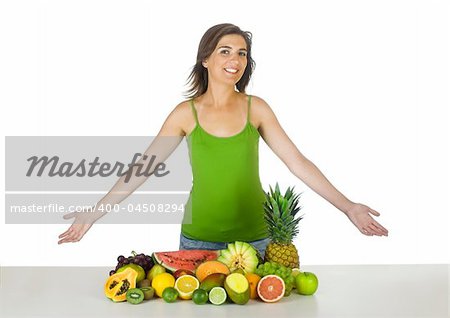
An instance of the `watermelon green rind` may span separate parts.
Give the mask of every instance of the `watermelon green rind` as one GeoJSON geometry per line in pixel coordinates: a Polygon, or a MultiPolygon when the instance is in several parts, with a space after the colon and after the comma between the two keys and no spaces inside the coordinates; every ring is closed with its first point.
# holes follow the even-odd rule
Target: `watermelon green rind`
{"type": "Polygon", "coordinates": [[[158,252],[153,252],[152,257],[155,263],[155,264],[159,264],[166,268],[169,272],[174,272],[179,269],[189,270],[193,272],[201,263],[212,260],[217,260],[220,254],[220,250],[179,250],[181,251],[158,252]]]}

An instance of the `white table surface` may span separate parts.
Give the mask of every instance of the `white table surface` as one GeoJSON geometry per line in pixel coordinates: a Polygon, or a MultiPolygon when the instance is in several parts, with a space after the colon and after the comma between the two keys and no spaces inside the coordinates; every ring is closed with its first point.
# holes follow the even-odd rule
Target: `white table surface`
{"type": "Polygon", "coordinates": [[[180,300],[170,304],[159,298],[150,300],[137,305],[126,303],[114,303],[104,296],[103,289],[110,268],[102,267],[1,267],[0,317],[163,317],[270,317],[274,318],[299,317],[448,317],[449,293],[449,265],[345,265],[326,266],[304,266],[301,270],[314,272],[319,277],[319,289],[313,296],[301,296],[294,292],[277,303],[268,304],[255,300],[250,300],[246,305],[226,304],[219,306],[210,304],[196,305],[191,301],[180,300]]]}

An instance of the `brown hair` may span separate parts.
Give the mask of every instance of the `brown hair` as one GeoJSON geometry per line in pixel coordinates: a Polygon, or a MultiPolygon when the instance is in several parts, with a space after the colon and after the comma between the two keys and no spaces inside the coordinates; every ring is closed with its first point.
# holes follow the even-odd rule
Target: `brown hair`
{"type": "Polygon", "coordinates": [[[244,92],[250,80],[252,74],[255,67],[255,63],[251,56],[252,33],[248,31],[242,31],[239,27],[229,23],[225,23],[216,25],[208,29],[203,36],[200,41],[198,48],[196,63],[192,68],[192,70],[187,80],[189,87],[184,95],[188,98],[195,98],[205,93],[208,86],[208,74],[207,70],[201,63],[210,56],[223,36],[233,34],[241,35],[245,40],[247,47],[247,66],[240,80],[236,83],[236,87],[239,92],[244,92]]]}

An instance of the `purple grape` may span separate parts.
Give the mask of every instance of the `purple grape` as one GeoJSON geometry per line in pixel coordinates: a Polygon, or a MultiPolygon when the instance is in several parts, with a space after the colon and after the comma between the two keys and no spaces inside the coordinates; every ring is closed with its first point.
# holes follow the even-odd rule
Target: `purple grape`
{"type": "Polygon", "coordinates": [[[117,259],[118,262],[122,262],[125,258],[123,255],[120,255],[117,259]]]}
{"type": "Polygon", "coordinates": [[[115,274],[117,272],[115,270],[112,270],[109,272],[109,276],[111,276],[115,274]]]}

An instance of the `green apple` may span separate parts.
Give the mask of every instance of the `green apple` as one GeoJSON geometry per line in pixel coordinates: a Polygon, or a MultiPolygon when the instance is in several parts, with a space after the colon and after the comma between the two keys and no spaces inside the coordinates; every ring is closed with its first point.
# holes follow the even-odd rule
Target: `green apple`
{"type": "Polygon", "coordinates": [[[318,287],[318,281],[317,277],[314,273],[308,272],[300,272],[295,278],[297,292],[300,294],[305,295],[311,295],[315,293],[318,287]]]}
{"type": "Polygon", "coordinates": [[[146,279],[147,278],[151,283],[153,279],[153,278],[159,274],[165,273],[166,271],[166,269],[162,266],[158,264],[156,264],[149,270],[151,271],[148,271],[146,279]]]}

